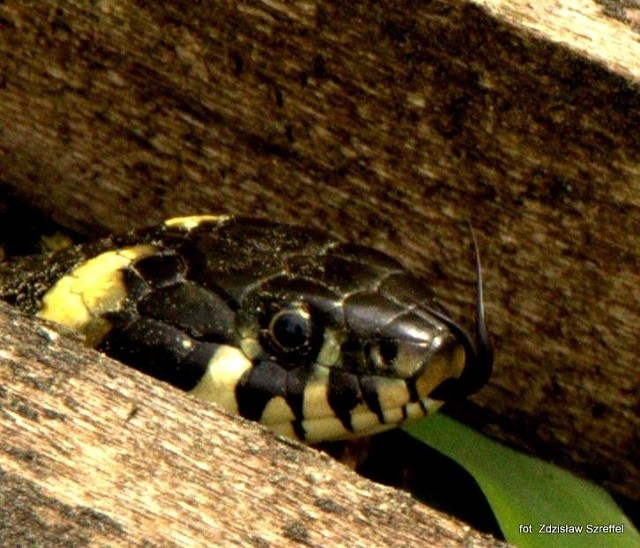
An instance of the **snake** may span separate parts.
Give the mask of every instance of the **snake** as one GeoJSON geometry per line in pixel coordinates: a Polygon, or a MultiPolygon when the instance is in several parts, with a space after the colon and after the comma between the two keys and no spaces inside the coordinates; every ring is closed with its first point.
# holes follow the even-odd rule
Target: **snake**
{"type": "Polygon", "coordinates": [[[488,382],[493,364],[493,351],[485,319],[480,260],[475,235],[476,277],[475,333],[474,339],[437,301],[428,283],[407,270],[397,260],[375,249],[343,241],[319,230],[256,218],[227,215],[198,215],[168,219],[162,224],[77,245],[47,255],[27,257],[11,277],[0,282],[0,297],[24,311],[74,330],[87,346],[244,418],[264,424],[278,434],[310,444],[369,435],[400,426],[432,414],[446,401],[471,395],[488,382]]]}

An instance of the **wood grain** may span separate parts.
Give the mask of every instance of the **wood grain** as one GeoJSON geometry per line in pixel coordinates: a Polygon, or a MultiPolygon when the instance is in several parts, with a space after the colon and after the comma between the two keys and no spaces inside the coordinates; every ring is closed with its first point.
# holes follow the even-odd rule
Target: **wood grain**
{"type": "Polygon", "coordinates": [[[631,498],[640,494],[639,442],[640,266],[640,139],[637,35],[632,24],[608,16],[601,6],[587,2],[514,2],[414,1],[345,3],[334,1],[278,2],[156,3],[129,0],[88,5],[80,0],[27,2],[8,0],[0,4],[0,176],[5,186],[65,225],[89,235],[146,224],[171,215],[221,210],[303,223],[385,250],[426,276],[456,317],[472,319],[473,277],[466,220],[470,218],[479,235],[486,273],[487,308],[496,345],[496,369],[490,385],[475,397],[474,423],[489,434],[559,463],[631,498]]]}

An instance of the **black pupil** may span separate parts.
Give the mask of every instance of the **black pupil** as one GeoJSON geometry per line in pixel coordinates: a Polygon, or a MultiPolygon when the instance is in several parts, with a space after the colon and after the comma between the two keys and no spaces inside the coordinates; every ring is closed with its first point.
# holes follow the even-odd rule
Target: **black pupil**
{"type": "Polygon", "coordinates": [[[278,314],[272,322],[271,333],[276,342],[283,348],[288,349],[295,349],[301,347],[307,342],[310,332],[310,323],[308,318],[298,312],[292,311],[285,311],[278,314]]]}

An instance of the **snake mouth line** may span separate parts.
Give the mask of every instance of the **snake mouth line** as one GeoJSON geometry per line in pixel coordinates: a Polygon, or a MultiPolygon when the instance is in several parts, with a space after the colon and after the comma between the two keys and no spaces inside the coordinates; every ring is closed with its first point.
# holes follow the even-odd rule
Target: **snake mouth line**
{"type": "Polygon", "coordinates": [[[295,395],[286,393],[271,399],[262,413],[259,421],[283,434],[298,438],[310,443],[321,440],[354,438],[363,434],[374,434],[429,415],[434,412],[444,403],[431,397],[433,377],[429,373],[428,367],[422,367],[416,375],[409,379],[391,378],[386,376],[349,374],[329,367],[316,365],[313,377],[308,379],[301,394],[302,404],[297,406],[295,395]]]}
{"type": "Polygon", "coordinates": [[[380,433],[428,416],[437,411],[444,402],[426,397],[416,402],[410,402],[400,407],[384,410],[384,422],[380,422],[379,415],[369,410],[357,413],[351,414],[351,427],[347,428],[342,420],[335,416],[327,416],[312,418],[306,418],[298,423],[294,421],[269,423],[267,426],[282,435],[300,439],[300,431],[304,433],[303,440],[308,443],[356,438],[362,436],[363,432],[369,435],[380,433]]]}

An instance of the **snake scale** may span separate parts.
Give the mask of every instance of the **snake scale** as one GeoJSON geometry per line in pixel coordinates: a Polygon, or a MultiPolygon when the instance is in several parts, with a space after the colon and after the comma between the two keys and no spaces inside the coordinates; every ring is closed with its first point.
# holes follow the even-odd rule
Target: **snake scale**
{"type": "Polygon", "coordinates": [[[170,219],[162,225],[69,248],[30,260],[0,287],[2,297],[23,310],[76,330],[87,344],[124,363],[251,420],[259,421],[281,434],[310,443],[373,434],[431,414],[448,399],[470,395],[487,383],[494,358],[484,318],[480,265],[476,247],[477,296],[474,340],[436,301],[427,284],[382,252],[340,241],[316,230],[245,217],[203,215],[170,219]]]}

